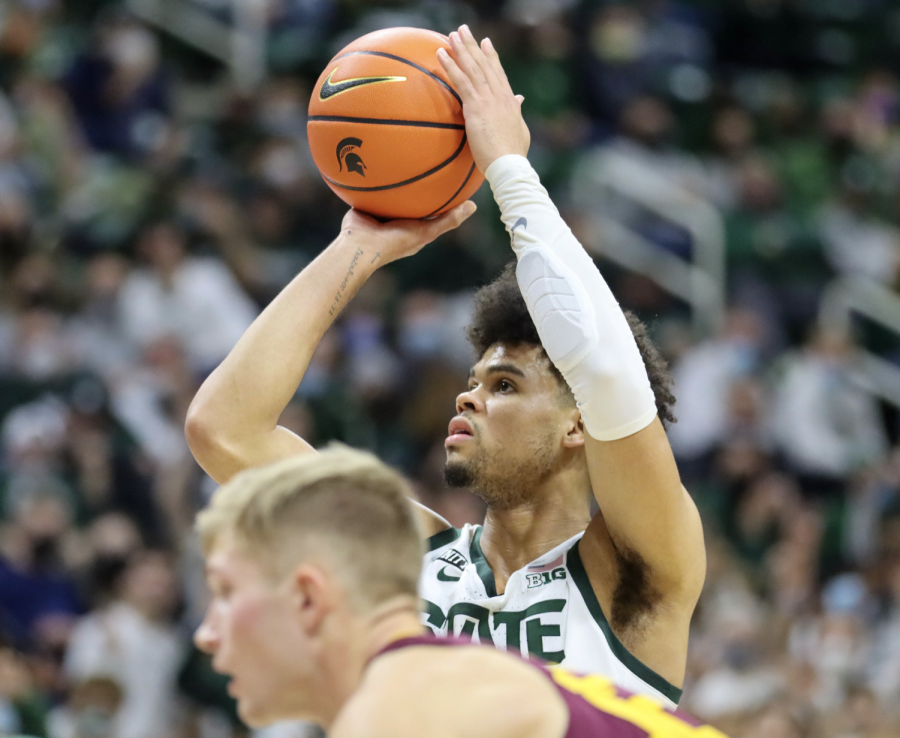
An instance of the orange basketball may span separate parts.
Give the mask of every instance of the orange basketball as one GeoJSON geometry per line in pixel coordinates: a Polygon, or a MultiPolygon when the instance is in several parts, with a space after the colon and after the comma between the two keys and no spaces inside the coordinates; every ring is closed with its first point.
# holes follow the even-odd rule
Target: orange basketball
{"type": "Polygon", "coordinates": [[[364,35],[343,49],[331,60],[317,82],[309,104],[308,139],[314,160],[327,185],[349,205],[382,218],[424,218],[441,213],[468,199],[482,183],[483,176],[476,168],[467,142],[461,101],[435,56],[439,46],[449,50],[448,38],[435,32],[411,28],[392,28],[364,35]]]}

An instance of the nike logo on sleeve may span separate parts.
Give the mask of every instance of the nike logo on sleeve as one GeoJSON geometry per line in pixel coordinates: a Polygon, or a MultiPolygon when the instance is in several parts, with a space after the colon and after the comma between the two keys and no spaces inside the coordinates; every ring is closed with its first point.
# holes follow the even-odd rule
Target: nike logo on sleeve
{"type": "Polygon", "coordinates": [[[510,233],[514,233],[516,229],[521,225],[523,229],[527,229],[527,219],[521,216],[515,223],[511,229],[510,233]]]}

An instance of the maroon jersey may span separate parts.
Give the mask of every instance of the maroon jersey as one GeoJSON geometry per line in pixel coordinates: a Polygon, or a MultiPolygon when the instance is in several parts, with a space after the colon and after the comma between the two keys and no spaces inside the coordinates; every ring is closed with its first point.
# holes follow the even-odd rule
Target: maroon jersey
{"type": "MultiPolygon", "coordinates": [[[[679,710],[671,710],[649,697],[631,694],[617,688],[607,678],[596,675],[578,675],[558,667],[549,667],[533,661],[525,662],[541,671],[554,686],[566,704],[569,714],[569,723],[564,738],[728,738],[715,728],[700,723],[694,718],[679,710]]],[[[398,640],[388,645],[381,653],[393,651],[412,646],[457,647],[480,648],[489,646],[475,645],[467,640],[450,637],[442,638],[427,635],[398,640]]]]}

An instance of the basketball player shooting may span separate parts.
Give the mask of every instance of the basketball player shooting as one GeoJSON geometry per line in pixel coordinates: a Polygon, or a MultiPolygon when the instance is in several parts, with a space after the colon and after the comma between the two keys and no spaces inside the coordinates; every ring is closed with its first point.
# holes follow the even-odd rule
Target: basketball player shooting
{"type": "Polygon", "coordinates": [[[335,738],[726,738],[723,734],[649,698],[621,693],[604,677],[579,675],[558,667],[549,669],[515,656],[455,638],[436,639],[421,625],[416,590],[422,564],[420,531],[405,496],[411,492],[402,478],[368,453],[330,447],[320,454],[295,457],[241,473],[215,494],[209,507],[198,516],[212,598],[194,641],[213,657],[213,668],[230,676],[229,691],[237,700],[239,715],[253,728],[279,720],[304,719],[319,723],[335,738]]]}
{"type": "MultiPolygon", "coordinates": [[[[478,293],[469,336],[479,356],[448,428],[446,477],[449,483],[470,488],[488,503],[484,525],[453,529],[440,517],[413,502],[429,547],[419,587],[425,621],[434,633],[466,636],[584,672],[602,673],[631,692],[653,695],[675,705],[680,697],[687,652],[689,623],[705,576],[705,554],[698,510],[683,487],[659,416],[668,417],[671,399],[660,361],[639,325],[626,318],[592,260],[569,231],[528,162],[529,133],[495,51],[487,40],[479,46],[466,26],[450,36],[451,53],[438,58],[463,100],[467,135],[477,165],[490,182],[518,262],[478,293]],[[596,499],[600,512],[590,518],[590,496],[596,499]]],[[[434,220],[378,222],[354,210],[346,214],[340,236],[271,303],[201,387],[189,411],[186,432],[195,459],[221,485],[242,469],[313,451],[311,446],[276,423],[300,382],[316,346],[348,300],[379,266],[410,255],[469,216],[475,205],[466,202],[434,220]]]]}

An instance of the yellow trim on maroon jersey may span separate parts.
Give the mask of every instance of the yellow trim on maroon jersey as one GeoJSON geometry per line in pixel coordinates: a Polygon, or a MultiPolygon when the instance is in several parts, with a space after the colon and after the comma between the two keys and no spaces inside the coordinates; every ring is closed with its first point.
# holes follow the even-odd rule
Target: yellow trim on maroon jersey
{"type": "Polygon", "coordinates": [[[665,708],[662,703],[643,695],[622,695],[608,679],[596,675],[580,676],[560,667],[551,667],[549,671],[555,682],[566,690],[582,697],[593,706],[606,713],[627,721],[647,732],[649,738],[728,738],[725,734],[710,726],[693,726],[665,708]]]}

